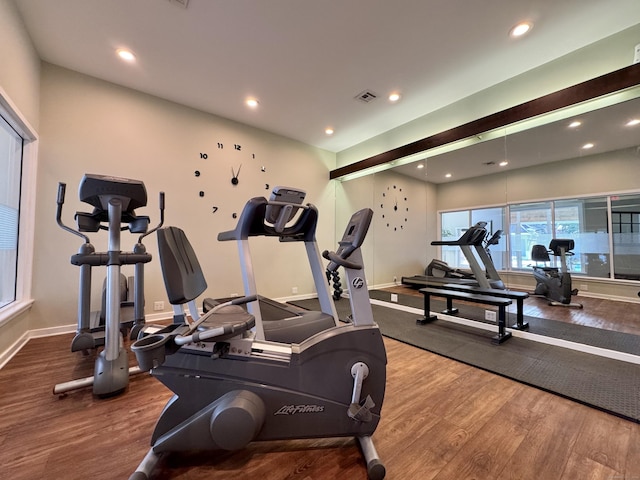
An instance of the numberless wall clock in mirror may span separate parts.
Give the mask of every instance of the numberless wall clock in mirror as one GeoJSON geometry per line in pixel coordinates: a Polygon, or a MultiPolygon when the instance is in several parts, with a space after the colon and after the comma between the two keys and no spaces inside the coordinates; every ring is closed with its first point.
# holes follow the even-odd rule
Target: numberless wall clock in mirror
{"type": "Polygon", "coordinates": [[[380,206],[383,223],[386,227],[395,231],[403,230],[408,222],[408,215],[409,209],[407,196],[403,189],[397,185],[393,184],[388,186],[382,193],[382,200],[380,206]]]}

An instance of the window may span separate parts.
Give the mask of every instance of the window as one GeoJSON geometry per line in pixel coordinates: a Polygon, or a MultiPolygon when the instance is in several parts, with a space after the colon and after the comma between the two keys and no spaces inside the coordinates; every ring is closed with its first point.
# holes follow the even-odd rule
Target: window
{"type": "Polygon", "coordinates": [[[33,239],[35,216],[35,203],[37,152],[37,134],[15,107],[4,91],[0,88],[0,325],[24,311],[32,304],[31,293],[31,282],[33,239]]]}
{"type": "Polygon", "coordinates": [[[594,197],[582,199],[563,200],[554,202],[555,231],[555,238],[569,238],[574,240],[575,246],[573,251],[574,255],[567,258],[568,270],[573,273],[582,273],[591,277],[610,277],[609,256],[609,237],[607,221],[607,197],[594,197]]]}
{"type": "MultiPolygon", "coordinates": [[[[568,238],[574,240],[575,246],[572,256],[567,256],[567,267],[570,272],[592,277],[640,280],[640,194],[592,197],[514,204],[508,206],[508,226],[504,220],[506,209],[501,207],[441,213],[442,240],[456,240],[469,225],[484,220],[490,233],[502,229],[508,231],[508,242],[502,241],[490,250],[495,267],[499,270],[528,270],[532,264],[531,255],[532,246],[538,244],[548,247],[552,239],[568,238]]],[[[454,267],[463,268],[467,266],[461,251],[456,247],[442,247],[442,259],[454,267]]],[[[557,260],[552,257],[552,264],[557,260]]]]}
{"type": "Polygon", "coordinates": [[[18,135],[4,118],[0,116],[0,308],[16,300],[16,291],[20,198],[22,161],[23,139],[18,135]]]}
{"type": "Polygon", "coordinates": [[[517,204],[511,205],[509,208],[510,224],[509,228],[510,246],[510,264],[511,268],[516,269],[528,268],[532,264],[531,257],[531,252],[533,245],[540,244],[548,246],[552,237],[553,227],[552,202],[535,202],[537,203],[517,204]]]}
{"type": "Polygon", "coordinates": [[[640,280],[640,195],[623,195],[611,197],[611,220],[613,253],[614,273],[614,278],[623,279],[640,280]]]}
{"type": "MultiPolygon", "coordinates": [[[[485,222],[487,231],[489,237],[499,230],[504,230],[504,219],[505,211],[504,207],[489,208],[441,213],[441,241],[454,241],[461,237],[469,227],[479,222],[485,222]]],[[[469,268],[469,263],[458,246],[442,246],[442,260],[446,262],[453,268],[469,268]]],[[[496,269],[502,270],[507,249],[505,240],[501,240],[498,244],[490,247],[490,254],[496,269]]]]}

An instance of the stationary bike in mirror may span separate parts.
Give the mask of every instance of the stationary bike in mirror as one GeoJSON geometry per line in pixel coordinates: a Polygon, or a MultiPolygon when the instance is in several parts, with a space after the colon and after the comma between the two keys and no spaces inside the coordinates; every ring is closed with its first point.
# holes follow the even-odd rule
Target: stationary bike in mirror
{"type": "Polygon", "coordinates": [[[571,297],[578,294],[578,290],[572,288],[572,280],[567,265],[567,257],[574,255],[573,250],[575,246],[573,239],[552,239],[548,249],[543,245],[534,245],[532,248],[531,257],[533,261],[545,263],[545,266],[533,265],[533,273],[537,283],[533,295],[544,297],[549,300],[549,305],[556,306],[583,308],[582,303],[571,303],[571,297]],[[560,260],[560,268],[554,267],[546,266],[550,260],[550,253],[560,260]]]}

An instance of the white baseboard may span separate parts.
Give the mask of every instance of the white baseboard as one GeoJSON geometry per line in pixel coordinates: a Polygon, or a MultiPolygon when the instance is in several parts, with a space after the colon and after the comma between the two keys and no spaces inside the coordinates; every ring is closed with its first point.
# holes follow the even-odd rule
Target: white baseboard
{"type": "MultiPolygon", "coordinates": [[[[77,327],[75,323],[67,325],[30,330],[22,334],[20,338],[15,341],[12,345],[3,352],[0,353],[0,369],[2,369],[26,344],[30,339],[47,337],[52,336],[66,334],[75,332],[77,327]]],[[[172,312],[160,312],[152,314],[145,315],[145,323],[152,323],[156,321],[166,320],[172,318],[172,312]]]]}
{"type": "Polygon", "coordinates": [[[28,341],[33,338],[38,338],[63,334],[75,332],[76,327],[75,325],[66,325],[64,326],[52,327],[41,329],[27,331],[10,346],[10,347],[0,354],[0,369],[4,367],[9,360],[15,356],[28,341]]]}

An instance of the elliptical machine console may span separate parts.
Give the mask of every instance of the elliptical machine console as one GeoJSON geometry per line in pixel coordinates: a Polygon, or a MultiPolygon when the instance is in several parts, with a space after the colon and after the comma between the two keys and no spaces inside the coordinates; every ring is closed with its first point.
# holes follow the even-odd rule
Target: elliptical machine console
{"type": "MultiPolygon", "coordinates": [[[[346,270],[353,322],[336,326],[318,333],[299,343],[288,344],[261,340],[249,329],[261,319],[230,305],[218,305],[194,324],[174,327],[139,340],[132,346],[142,370],[151,369],[151,374],[173,391],[174,395],[162,412],[151,438],[151,448],[130,480],[146,480],[162,455],[170,452],[204,450],[238,450],[255,441],[354,436],[359,440],[366,462],[369,479],[381,480],[387,472],[379,459],[371,438],[379,422],[386,381],[386,354],[381,334],[373,319],[360,247],[364,239],[373,214],[372,209],[364,209],[353,215],[336,252],[325,251],[323,256],[330,260],[329,268],[334,270],[341,266],[346,270]],[[193,348],[194,344],[201,344],[203,348],[193,348]]],[[[190,276],[181,274],[186,269],[176,268],[173,272],[188,283],[190,276]]],[[[231,301],[237,304],[255,301],[254,295],[231,301]]],[[[176,260],[188,261],[188,256],[176,255],[176,260]]]]}

